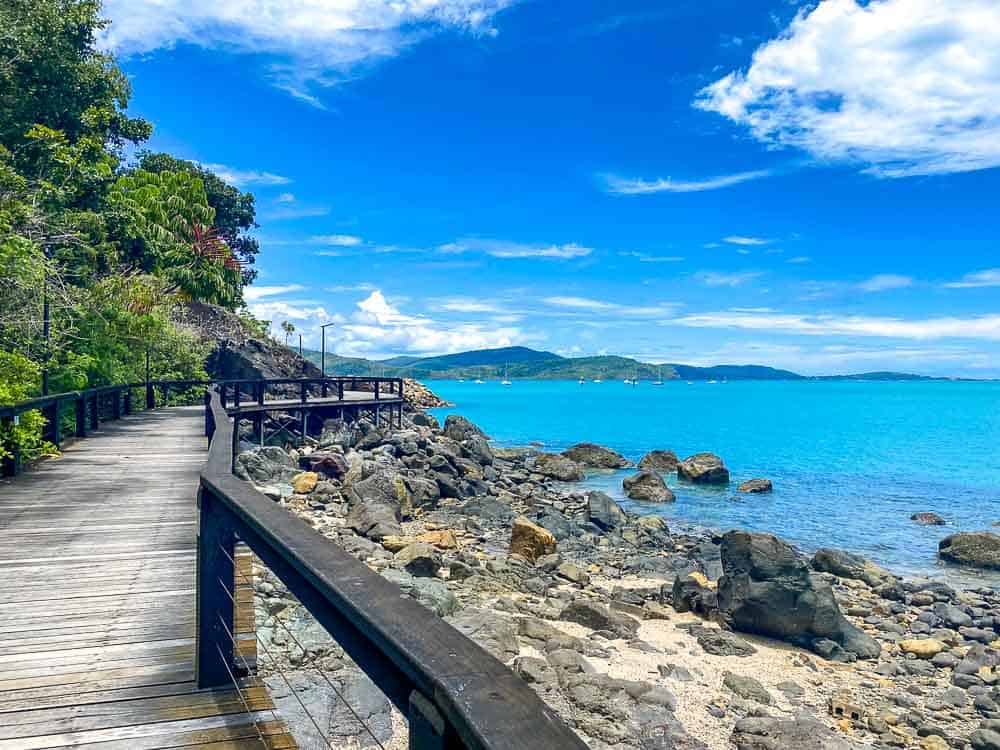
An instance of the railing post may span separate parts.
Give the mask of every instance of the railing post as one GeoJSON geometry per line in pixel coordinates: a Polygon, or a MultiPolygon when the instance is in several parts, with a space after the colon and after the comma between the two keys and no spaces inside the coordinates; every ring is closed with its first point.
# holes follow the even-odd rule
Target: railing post
{"type": "Polygon", "coordinates": [[[241,402],[241,389],[240,384],[237,383],[234,387],[234,405],[237,410],[239,410],[241,402]]]}
{"type": "Polygon", "coordinates": [[[374,397],[376,401],[380,399],[380,380],[376,379],[374,382],[374,397]]]}
{"type": "Polygon", "coordinates": [[[111,396],[113,400],[112,417],[113,420],[118,420],[121,416],[121,392],[116,389],[111,391],[111,396]]]}
{"type": "Polygon", "coordinates": [[[263,380],[259,380],[256,386],[257,392],[257,401],[258,405],[263,406],[265,399],[265,390],[266,382],[263,380]]]}
{"type": "Polygon", "coordinates": [[[99,429],[100,416],[99,409],[99,395],[95,392],[90,400],[91,402],[90,422],[91,430],[95,430],[99,429]]]}
{"type": "Polygon", "coordinates": [[[210,390],[206,390],[204,397],[205,409],[205,434],[210,444],[215,431],[215,425],[214,414],[211,408],[211,394],[210,390]]]}
{"type": "Polygon", "coordinates": [[[169,388],[170,388],[168,384],[164,383],[162,386],[162,404],[164,407],[168,406],[169,394],[169,388]]]}
{"type": "Polygon", "coordinates": [[[124,392],[124,414],[129,416],[132,412],[132,394],[130,388],[126,388],[124,392]]]}
{"type": "Polygon", "coordinates": [[[307,399],[307,386],[305,381],[301,381],[299,385],[300,385],[300,397],[301,403],[306,403],[307,399]]]}
{"type": "Polygon", "coordinates": [[[86,437],[87,431],[87,400],[85,395],[81,395],[75,402],[75,412],[76,426],[75,433],[76,437],[81,438],[86,437]]]}
{"type": "Polygon", "coordinates": [[[399,378],[398,382],[399,392],[399,397],[402,399],[404,395],[404,380],[399,378]]]}
{"type": "Polygon", "coordinates": [[[148,381],[145,386],[146,396],[145,394],[146,409],[155,409],[155,390],[153,384],[148,381]]]}
{"type": "Polygon", "coordinates": [[[236,458],[239,453],[240,431],[240,423],[241,417],[240,412],[237,408],[233,416],[231,451],[230,471],[234,471],[236,466],[236,458]]]}
{"type": "Polygon", "coordinates": [[[52,429],[52,442],[56,449],[59,449],[61,444],[60,406],[60,403],[57,399],[50,408],[51,412],[50,422],[52,429]]]}
{"type": "Polygon", "coordinates": [[[197,558],[196,649],[196,677],[199,688],[211,688],[231,684],[231,673],[235,673],[234,662],[235,645],[233,640],[234,628],[235,572],[233,563],[235,551],[235,539],[233,531],[226,523],[218,501],[209,489],[202,487],[198,493],[199,523],[197,558]]]}
{"type": "Polygon", "coordinates": [[[221,406],[226,409],[227,405],[227,384],[223,382],[224,383],[220,383],[219,390],[221,406]]]}
{"type": "Polygon", "coordinates": [[[321,397],[325,399],[328,395],[328,382],[324,376],[324,378],[321,383],[321,397]]]}
{"type": "Polygon", "coordinates": [[[338,400],[342,402],[344,399],[344,382],[345,381],[341,380],[337,382],[338,400]]]}

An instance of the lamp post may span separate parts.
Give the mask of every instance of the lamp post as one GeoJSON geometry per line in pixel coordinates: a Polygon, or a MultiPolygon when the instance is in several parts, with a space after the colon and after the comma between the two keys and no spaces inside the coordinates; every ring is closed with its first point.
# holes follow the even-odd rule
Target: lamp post
{"type": "Polygon", "coordinates": [[[327,327],[334,325],[331,321],[330,323],[322,324],[321,327],[321,373],[322,377],[326,378],[325,361],[326,352],[325,341],[325,332],[327,327]]]}

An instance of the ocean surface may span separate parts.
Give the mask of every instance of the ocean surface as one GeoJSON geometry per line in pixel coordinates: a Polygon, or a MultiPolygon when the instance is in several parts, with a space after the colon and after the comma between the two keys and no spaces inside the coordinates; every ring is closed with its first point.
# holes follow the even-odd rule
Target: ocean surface
{"type": "Polygon", "coordinates": [[[510,387],[494,382],[428,381],[429,387],[456,406],[435,411],[440,419],[450,413],[461,413],[484,429],[501,446],[518,446],[539,442],[543,450],[560,451],[577,442],[590,441],[611,447],[634,461],[651,449],[673,449],[681,458],[700,451],[719,453],[732,473],[732,486],[722,489],[696,487],[667,476],[678,502],[654,506],[629,502],[620,491],[626,471],[590,475],[584,485],[608,492],[632,511],[663,514],[673,528],[747,529],[772,532],[808,551],[829,545],[857,552],[902,575],[932,575],[960,585],[1000,584],[1000,574],[979,573],[938,562],[936,554],[938,540],[958,530],[990,529],[1000,518],[1000,382],[913,382],[735,381],[724,383],[669,381],[660,387],[645,382],[635,388],[616,382],[516,381],[510,387]],[[754,477],[772,478],[775,491],[768,495],[742,495],[734,492],[738,482],[754,477]],[[911,513],[933,510],[947,520],[947,526],[924,527],[909,520],[911,513]]]}

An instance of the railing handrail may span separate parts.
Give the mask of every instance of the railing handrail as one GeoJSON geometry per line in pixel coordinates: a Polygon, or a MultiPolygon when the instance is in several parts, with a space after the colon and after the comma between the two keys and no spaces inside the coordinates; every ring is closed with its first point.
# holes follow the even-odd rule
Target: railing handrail
{"type": "MultiPolygon", "coordinates": [[[[584,750],[586,746],[524,681],[473,641],[428,611],[390,582],[293,515],[232,474],[234,427],[216,389],[211,389],[206,402],[206,426],[210,439],[208,462],[201,476],[202,534],[199,539],[199,566],[212,559],[211,540],[238,534],[327,630],[335,633],[341,646],[411,721],[412,738],[415,706],[428,703],[444,722],[445,747],[462,747],[468,750],[584,750]]],[[[210,637],[201,624],[212,621],[199,594],[199,639],[210,637]]],[[[210,571],[198,583],[219,580],[210,571]]],[[[199,653],[212,654],[212,649],[199,647],[199,653]]],[[[427,708],[417,712],[426,720],[427,708]]]]}

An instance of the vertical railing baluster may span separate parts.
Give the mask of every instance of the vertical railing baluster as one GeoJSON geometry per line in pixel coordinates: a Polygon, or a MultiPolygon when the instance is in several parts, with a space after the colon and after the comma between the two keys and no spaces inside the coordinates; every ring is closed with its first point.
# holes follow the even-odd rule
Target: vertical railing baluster
{"type": "Polygon", "coordinates": [[[75,402],[75,416],[76,426],[75,433],[76,437],[81,438],[86,437],[87,431],[87,400],[86,395],[80,395],[75,402]]]}
{"type": "Polygon", "coordinates": [[[196,637],[196,677],[199,689],[218,687],[230,683],[230,670],[234,668],[234,644],[229,634],[236,632],[234,627],[235,573],[233,562],[235,558],[235,537],[222,512],[222,505],[204,485],[198,496],[199,524],[197,555],[196,637]]]}

